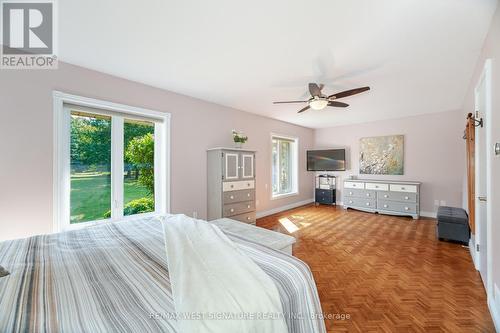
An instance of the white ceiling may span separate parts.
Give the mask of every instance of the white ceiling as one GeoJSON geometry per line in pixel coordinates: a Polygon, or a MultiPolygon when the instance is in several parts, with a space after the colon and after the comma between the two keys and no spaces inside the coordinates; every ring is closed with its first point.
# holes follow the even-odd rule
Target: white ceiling
{"type": "Polygon", "coordinates": [[[61,60],[172,91],[308,127],[318,128],[453,110],[461,106],[496,6],[497,0],[251,0],[246,1],[230,0],[149,0],[145,1],[117,0],[59,0],[59,50],[61,60]],[[273,100],[305,99],[307,82],[325,83],[326,94],[367,85],[373,88],[370,92],[342,99],[352,105],[346,109],[331,108],[297,114],[302,105],[272,105],[273,100]]]}

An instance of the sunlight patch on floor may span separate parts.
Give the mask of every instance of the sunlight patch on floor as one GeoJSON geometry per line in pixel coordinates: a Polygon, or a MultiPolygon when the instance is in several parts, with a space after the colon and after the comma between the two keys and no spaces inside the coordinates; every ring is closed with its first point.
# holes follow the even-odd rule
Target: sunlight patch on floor
{"type": "Polygon", "coordinates": [[[299,227],[298,227],[291,221],[287,218],[283,218],[279,219],[280,224],[290,233],[293,233],[299,230],[299,227]]]}

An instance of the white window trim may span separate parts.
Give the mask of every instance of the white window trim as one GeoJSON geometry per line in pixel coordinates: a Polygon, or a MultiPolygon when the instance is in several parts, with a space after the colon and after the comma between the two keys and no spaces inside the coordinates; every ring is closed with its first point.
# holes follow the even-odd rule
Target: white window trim
{"type": "Polygon", "coordinates": [[[271,169],[270,176],[270,200],[276,200],[299,195],[299,175],[298,171],[299,165],[299,138],[287,135],[280,134],[271,132],[270,139],[270,165],[271,169]],[[293,150],[293,160],[292,171],[293,175],[292,179],[293,191],[288,193],[278,194],[273,194],[273,177],[272,173],[273,163],[272,155],[273,143],[272,144],[273,138],[280,138],[295,141],[295,146],[293,150]]]}
{"type": "MultiPolygon", "coordinates": [[[[171,113],[156,111],[79,96],[53,91],[54,124],[53,153],[53,232],[59,232],[64,230],[80,228],[94,224],[112,222],[117,220],[137,218],[139,216],[153,216],[166,214],[170,212],[170,138],[171,113]],[[65,111],[64,104],[69,104],[125,114],[132,116],[144,116],[161,120],[161,123],[155,123],[155,151],[163,152],[164,159],[159,159],[159,154],[155,154],[154,168],[158,172],[155,178],[155,212],[123,217],[123,207],[116,207],[115,203],[111,203],[111,209],[116,211],[114,219],[87,222],[70,225],[70,163],[69,159],[70,143],[70,113],[65,111]]],[[[112,163],[111,169],[116,172],[112,172],[112,191],[118,191],[123,192],[123,188],[119,186],[124,180],[117,177],[123,169],[123,165],[112,163]]],[[[123,128],[118,128],[116,122],[111,131],[123,131],[123,128]]],[[[124,147],[113,147],[122,152],[124,147]]]]}

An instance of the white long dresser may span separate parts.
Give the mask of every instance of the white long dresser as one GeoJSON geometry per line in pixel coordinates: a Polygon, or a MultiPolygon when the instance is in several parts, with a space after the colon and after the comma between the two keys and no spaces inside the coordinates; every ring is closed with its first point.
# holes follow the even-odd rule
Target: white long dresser
{"type": "Polygon", "coordinates": [[[346,209],[350,208],[370,212],[393,215],[408,216],[418,219],[420,215],[420,182],[411,182],[379,180],[362,180],[356,179],[354,180],[345,180],[343,192],[343,207],[346,209]]]}

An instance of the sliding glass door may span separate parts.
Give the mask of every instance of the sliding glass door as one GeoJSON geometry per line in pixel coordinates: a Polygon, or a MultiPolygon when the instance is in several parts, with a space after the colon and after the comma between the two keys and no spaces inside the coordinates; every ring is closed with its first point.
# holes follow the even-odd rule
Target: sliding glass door
{"type": "Polygon", "coordinates": [[[55,176],[56,230],[62,230],[105,221],[112,221],[139,214],[164,214],[168,208],[167,185],[169,152],[167,148],[169,117],[161,113],[134,108],[128,114],[126,106],[104,103],[102,108],[61,102],[56,121],[56,141],[55,154],[56,171],[55,176]]]}
{"type": "Polygon", "coordinates": [[[103,219],[111,217],[107,214],[111,209],[111,126],[112,120],[110,116],[74,111],[70,111],[71,115],[70,178],[71,176],[70,209],[71,213],[70,220],[71,224],[103,219]]]}
{"type": "Polygon", "coordinates": [[[154,164],[155,148],[154,150],[155,127],[153,122],[125,119],[124,124],[124,192],[124,206],[123,215],[127,216],[142,213],[153,212],[155,204],[154,199],[155,171],[154,164]]]}

